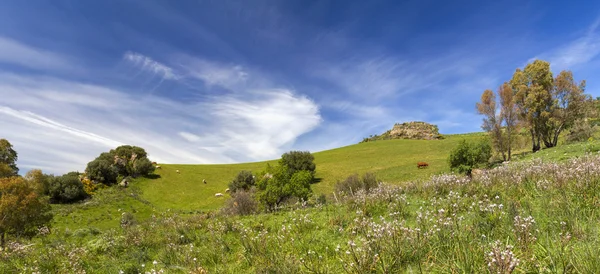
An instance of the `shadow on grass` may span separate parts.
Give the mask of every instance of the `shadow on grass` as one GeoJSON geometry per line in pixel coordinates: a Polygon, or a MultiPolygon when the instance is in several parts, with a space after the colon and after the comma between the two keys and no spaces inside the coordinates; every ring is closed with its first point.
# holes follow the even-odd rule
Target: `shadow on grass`
{"type": "Polygon", "coordinates": [[[314,178],[311,183],[311,184],[315,184],[321,182],[322,180],[322,178],[314,178]]]}
{"type": "Polygon", "coordinates": [[[145,178],[152,179],[157,179],[161,178],[161,175],[157,174],[148,174],[150,175],[146,175],[145,178]]]}

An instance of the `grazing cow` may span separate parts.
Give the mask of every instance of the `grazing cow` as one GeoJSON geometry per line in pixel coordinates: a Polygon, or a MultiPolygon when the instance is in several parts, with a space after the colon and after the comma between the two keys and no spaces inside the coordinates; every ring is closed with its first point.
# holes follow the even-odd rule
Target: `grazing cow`
{"type": "Polygon", "coordinates": [[[230,191],[230,189],[228,188],[224,191],[227,193],[231,192],[230,191]]]}
{"type": "Polygon", "coordinates": [[[221,197],[224,195],[221,193],[217,193],[216,192],[215,197],[221,197]]]}
{"type": "Polygon", "coordinates": [[[419,162],[418,161],[417,166],[419,169],[422,168],[427,168],[429,166],[428,163],[424,162],[419,162]]]}
{"type": "Polygon", "coordinates": [[[157,169],[161,169],[161,166],[160,165],[156,165],[155,168],[157,169]]]}

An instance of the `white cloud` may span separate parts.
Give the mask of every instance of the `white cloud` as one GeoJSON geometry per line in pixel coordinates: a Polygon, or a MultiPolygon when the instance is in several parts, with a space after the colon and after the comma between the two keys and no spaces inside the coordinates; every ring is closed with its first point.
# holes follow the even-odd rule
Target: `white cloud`
{"type": "Polygon", "coordinates": [[[141,69],[152,73],[158,75],[164,79],[172,80],[176,80],[179,78],[175,73],[172,68],[168,66],[156,61],[151,58],[138,53],[132,52],[126,52],[123,57],[126,61],[130,62],[141,69]]]}
{"type": "Polygon", "coordinates": [[[70,66],[69,62],[63,57],[57,54],[30,46],[9,38],[0,36],[0,63],[7,63],[29,68],[41,70],[46,69],[63,69],[70,66]]]}
{"type": "Polygon", "coordinates": [[[19,166],[27,168],[42,167],[46,172],[61,173],[73,170],[84,170],[85,164],[101,153],[121,144],[139,145],[147,150],[152,160],[168,163],[225,163],[264,160],[278,157],[284,148],[291,145],[297,137],[311,130],[319,124],[321,120],[317,106],[311,99],[294,94],[291,90],[270,89],[249,91],[243,95],[212,97],[196,102],[180,102],[149,95],[141,98],[118,90],[56,79],[0,74],[0,88],[3,100],[0,104],[0,126],[3,130],[2,138],[9,139],[19,154],[19,166]]]}

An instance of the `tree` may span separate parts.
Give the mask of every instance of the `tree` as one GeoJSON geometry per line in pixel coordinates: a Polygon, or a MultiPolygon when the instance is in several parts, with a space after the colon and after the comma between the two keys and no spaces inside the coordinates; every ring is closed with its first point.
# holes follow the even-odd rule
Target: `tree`
{"type": "Polygon", "coordinates": [[[248,190],[253,186],[255,185],[255,178],[251,172],[246,170],[241,170],[236,176],[229,184],[228,186],[231,192],[234,193],[238,191],[239,190],[248,190]]]}
{"type": "Polygon", "coordinates": [[[49,189],[49,176],[45,174],[43,174],[42,170],[38,169],[33,169],[29,171],[28,171],[24,177],[25,181],[35,190],[38,195],[45,195],[48,193],[49,189]]]}
{"type": "Polygon", "coordinates": [[[548,119],[545,130],[542,134],[546,147],[552,147],[557,145],[559,135],[563,130],[571,128],[577,120],[584,118],[588,98],[584,95],[585,85],[585,80],[581,81],[578,86],[575,82],[571,71],[561,71],[554,80],[553,96],[554,102],[550,119],[548,119]]]}
{"type": "Polygon", "coordinates": [[[48,224],[52,218],[50,211],[51,209],[46,200],[40,198],[33,188],[28,185],[23,178],[17,176],[8,178],[0,178],[0,246],[4,247],[6,235],[25,236],[31,236],[36,234],[38,228],[48,224]]]}
{"type": "Polygon", "coordinates": [[[17,167],[16,162],[18,158],[18,154],[13,148],[11,144],[8,140],[4,139],[0,139],[0,178],[14,176],[18,175],[19,170],[17,167]]]}
{"type": "Polygon", "coordinates": [[[472,169],[486,165],[488,161],[491,156],[491,147],[487,141],[483,140],[478,143],[468,143],[463,138],[459,143],[451,152],[448,160],[451,170],[470,176],[472,169]]]}
{"type": "Polygon", "coordinates": [[[282,166],[286,166],[288,170],[287,170],[290,175],[302,170],[309,171],[314,178],[314,174],[316,167],[314,160],[314,156],[310,152],[306,151],[289,151],[291,152],[284,153],[278,163],[282,166]]]}
{"type": "Polygon", "coordinates": [[[497,111],[496,98],[494,92],[488,89],[484,91],[481,97],[481,102],[477,103],[476,105],[478,113],[484,115],[483,123],[482,128],[489,133],[493,144],[496,151],[500,152],[504,160],[506,161],[506,151],[507,153],[505,136],[504,136],[502,128],[503,120],[503,116],[497,111]]]}
{"type": "Polygon", "coordinates": [[[85,192],[83,183],[79,180],[79,174],[74,172],[59,176],[53,176],[49,178],[48,194],[52,203],[69,203],[81,200],[87,197],[87,193],[85,192]]]}
{"type": "Polygon", "coordinates": [[[147,175],[154,172],[155,168],[155,167],[149,159],[145,157],[136,160],[133,164],[133,172],[132,176],[135,177],[142,175],[147,175]]]}
{"type": "Polygon", "coordinates": [[[529,129],[532,141],[532,151],[538,151],[541,147],[542,134],[547,131],[548,121],[553,110],[553,102],[551,93],[553,86],[553,78],[549,63],[541,60],[537,60],[527,65],[524,70],[517,69],[512,78],[510,84],[515,95],[515,102],[517,106],[519,117],[524,126],[529,129]]]}
{"type": "Polygon", "coordinates": [[[518,110],[515,103],[515,95],[509,83],[505,82],[499,89],[500,101],[500,114],[501,118],[504,122],[505,128],[505,145],[507,152],[507,160],[511,160],[512,151],[513,137],[517,130],[518,120],[518,110]]]}

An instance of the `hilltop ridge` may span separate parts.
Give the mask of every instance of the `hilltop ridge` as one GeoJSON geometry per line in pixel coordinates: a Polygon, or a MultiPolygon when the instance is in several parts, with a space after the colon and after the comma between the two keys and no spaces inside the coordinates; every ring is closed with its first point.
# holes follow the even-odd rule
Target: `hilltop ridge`
{"type": "Polygon", "coordinates": [[[426,122],[418,121],[410,121],[412,122],[398,123],[394,124],[393,128],[385,132],[380,135],[372,135],[369,137],[365,138],[360,142],[367,142],[380,140],[399,139],[424,140],[434,140],[443,139],[443,136],[439,132],[437,125],[430,124],[426,122]]]}

